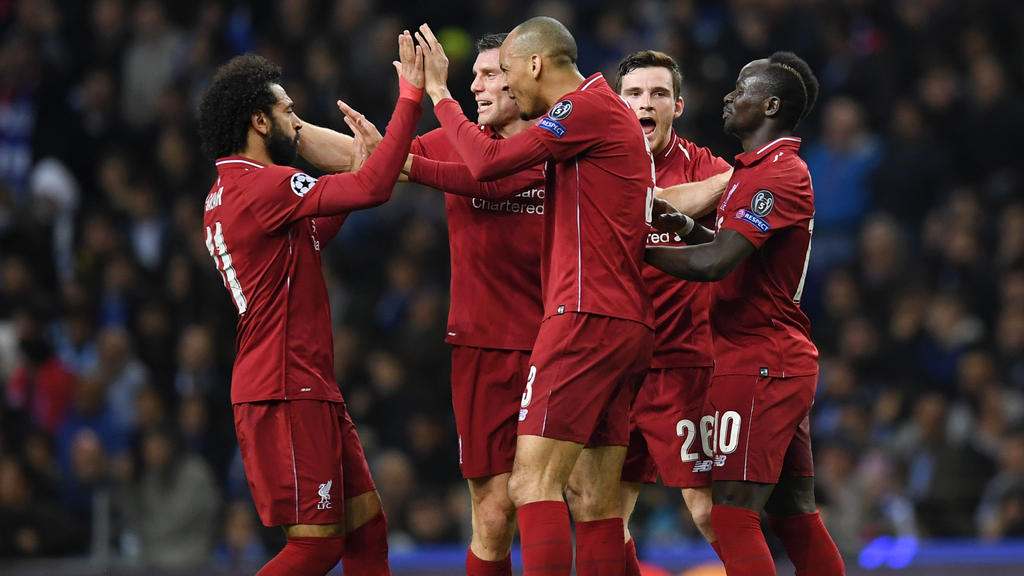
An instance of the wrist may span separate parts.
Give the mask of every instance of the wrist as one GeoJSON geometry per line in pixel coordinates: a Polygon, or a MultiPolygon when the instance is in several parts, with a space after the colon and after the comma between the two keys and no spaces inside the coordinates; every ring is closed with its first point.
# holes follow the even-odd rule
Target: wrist
{"type": "Polygon", "coordinates": [[[685,237],[691,233],[695,227],[696,223],[694,219],[687,215],[683,214],[684,222],[683,226],[676,232],[680,237],[685,237]]]}
{"type": "Polygon", "coordinates": [[[428,90],[428,94],[431,99],[435,105],[443,99],[451,97],[449,91],[446,86],[442,85],[442,86],[428,90]]]}
{"type": "Polygon", "coordinates": [[[400,76],[399,80],[400,98],[405,98],[413,101],[417,103],[421,101],[423,93],[423,88],[414,85],[404,78],[400,76]]]}

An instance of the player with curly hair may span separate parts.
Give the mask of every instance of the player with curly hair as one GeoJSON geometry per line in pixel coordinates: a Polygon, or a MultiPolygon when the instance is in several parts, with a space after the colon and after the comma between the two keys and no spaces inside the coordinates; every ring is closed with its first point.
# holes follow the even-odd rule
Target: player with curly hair
{"type": "Polygon", "coordinates": [[[261,520],[268,526],[281,525],[287,537],[285,548],[258,572],[260,576],[323,575],[341,560],[345,575],[388,575],[386,521],[360,442],[334,377],[331,320],[319,249],[338,232],[348,213],[386,202],[408,153],[420,111],[423,81],[422,57],[407,32],[399,36],[400,62],[396,62],[401,94],[383,140],[355,111],[338,102],[357,139],[301,123],[280,81],[281,69],[259,56],[244,54],[221,67],[200,104],[200,131],[205,151],[216,159],[217,179],[205,200],[205,243],[239,312],[237,348],[231,392],[237,436],[249,485],[261,520]],[[314,164],[329,170],[357,168],[364,158],[362,148],[377,146],[357,171],[314,178],[290,166],[299,151],[314,164]]]}

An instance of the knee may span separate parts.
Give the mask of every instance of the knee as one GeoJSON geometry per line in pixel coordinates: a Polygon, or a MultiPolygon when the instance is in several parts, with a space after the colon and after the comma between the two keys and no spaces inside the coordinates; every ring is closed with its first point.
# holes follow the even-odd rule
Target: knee
{"type": "Polygon", "coordinates": [[[566,489],[565,498],[575,520],[580,521],[589,521],[617,516],[621,515],[617,491],[607,490],[602,490],[597,486],[588,484],[584,486],[570,486],[566,489]]]}
{"type": "Polygon", "coordinates": [[[519,508],[530,501],[530,484],[528,478],[523,474],[514,471],[509,479],[507,487],[507,494],[509,499],[515,508],[519,508]]]}
{"type": "Polygon", "coordinates": [[[478,506],[476,512],[476,528],[481,538],[490,542],[498,544],[511,543],[514,532],[515,520],[515,510],[506,498],[503,503],[484,500],[478,506]]]}
{"type": "Polygon", "coordinates": [[[702,499],[690,505],[689,508],[693,522],[701,533],[707,535],[713,533],[710,520],[712,504],[710,498],[706,499],[702,499]]]}

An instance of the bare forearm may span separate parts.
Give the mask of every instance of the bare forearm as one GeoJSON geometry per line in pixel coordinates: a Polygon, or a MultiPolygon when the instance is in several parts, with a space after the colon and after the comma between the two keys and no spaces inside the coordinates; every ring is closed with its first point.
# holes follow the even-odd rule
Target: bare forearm
{"type": "Polygon", "coordinates": [[[715,259],[710,251],[697,246],[686,246],[682,247],[647,247],[645,254],[645,261],[649,264],[668,274],[687,280],[709,282],[720,280],[725,274],[718,275],[715,259]]]}
{"type": "Polygon", "coordinates": [[[299,147],[299,153],[309,162],[319,169],[329,173],[349,172],[353,165],[354,141],[352,137],[330,129],[310,124],[305,122],[300,130],[299,147]]]}
{"type": "Polygon", "coordinates": [[[662,189],[657,192],[657,196],[667,201],[674,206],[681,212],[695,218],[699,218],[711,212],[720,200],[732,174],[732,170],[728,170],[720,174],[699,182],[684,183],[662,189]]]}

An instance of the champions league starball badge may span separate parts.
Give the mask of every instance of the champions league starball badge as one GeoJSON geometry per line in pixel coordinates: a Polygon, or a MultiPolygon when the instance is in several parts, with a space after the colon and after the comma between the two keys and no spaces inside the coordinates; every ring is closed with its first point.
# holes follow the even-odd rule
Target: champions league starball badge
{"type": "Polygon", "coordinates": [[[553,106],[548,115],[548,117],[554,120],[562,120],[568,117],[572,113],[573,105],[570,100],[562,100],[553,106]]]}
{"type": "Polygon", "coordinates": [[[290,185],[293,192],[300,197],[304,197],[315,184],[317,179],[301,172],[298,172],[292,175],[290,185]]]}

